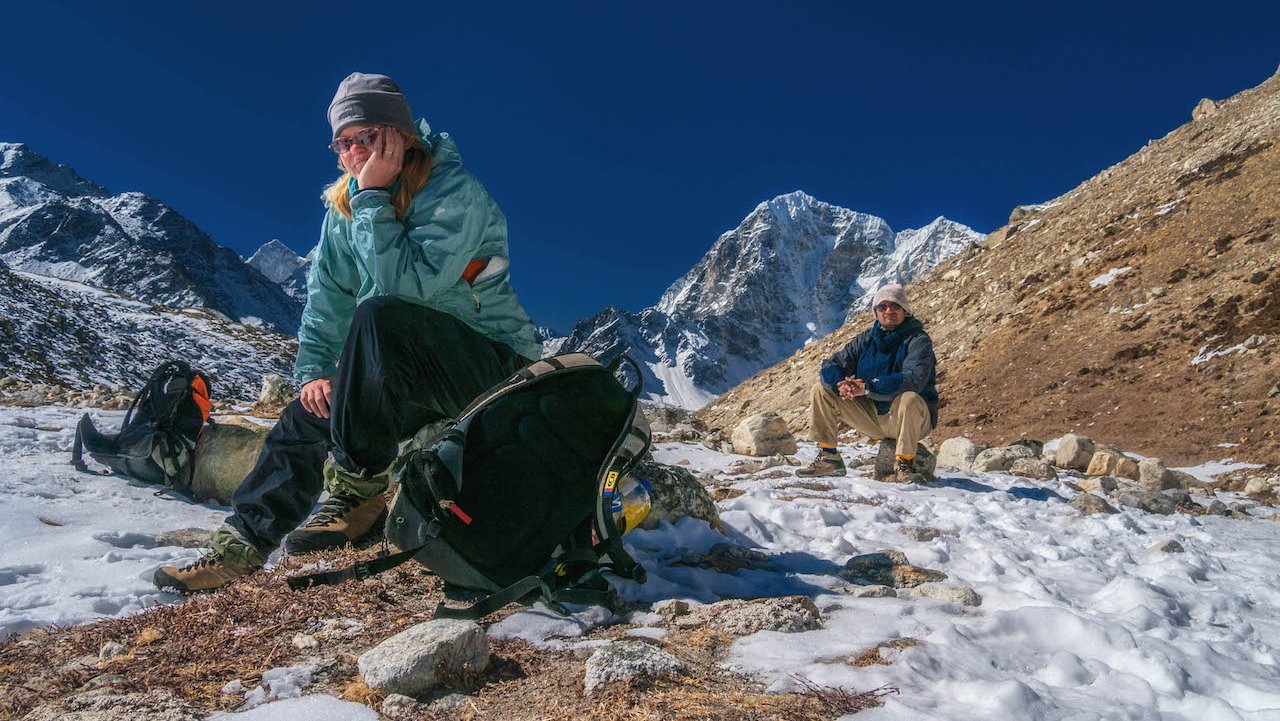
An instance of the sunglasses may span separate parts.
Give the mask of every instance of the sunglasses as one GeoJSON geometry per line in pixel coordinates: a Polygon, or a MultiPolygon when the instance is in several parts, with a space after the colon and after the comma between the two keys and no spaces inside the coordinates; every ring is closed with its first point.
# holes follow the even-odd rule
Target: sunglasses
{"type": "Polygon", "coordinates": [[[892,310],[902,310],[901,306],[895,303],[889,302],[882,302],[882,303],[874,307],[874,311],[883,313],[892,310]]]}
{"type": "Polygon", "coordinates": [[[371,146],[377,139],[380,133],[380,129],[376,127],[372,127],[361,130],[350,137],[340,137],[334,140],[328,147],[334,152],[341,155],[349,151],[353,145],[358,144],[367,147],[371,146]]]}

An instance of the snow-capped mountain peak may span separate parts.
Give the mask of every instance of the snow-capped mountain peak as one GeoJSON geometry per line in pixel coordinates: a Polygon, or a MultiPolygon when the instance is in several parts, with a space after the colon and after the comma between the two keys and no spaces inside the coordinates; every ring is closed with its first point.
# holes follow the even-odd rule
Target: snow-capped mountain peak
{"type": "Polygon", "coordinates": [[[800,190],[762,202],[734,229],[721,235],[702,259],[664,292],[655,306],[635,314],[611,308],[579,323],[563,343],[548,342],[547,347],[563,351],[580,350],[607,358],[626,351],[647,365],[646,384],[651,399],[691,408],[698,407],[754,373],[785,358],[808,341],[823,336],[843,325],[850,314],[863,309],[876,290],[886,282],[906,282],[972,243],[980,242],[984,235],[941,216],[923,228],[895,233],[884,219],[821,201],[800,190]]]}
{"type": "Polygon", "coordinates": [[[82,178],[70,166],[54,163],[44,156],[31,150],[26,144],[0,142],[0,178],[10,178],[23,177],[36,181],[54,192],[65,196],[76,197],[82,196],[105,197],[111,195],[105,188],[82,178]]]}

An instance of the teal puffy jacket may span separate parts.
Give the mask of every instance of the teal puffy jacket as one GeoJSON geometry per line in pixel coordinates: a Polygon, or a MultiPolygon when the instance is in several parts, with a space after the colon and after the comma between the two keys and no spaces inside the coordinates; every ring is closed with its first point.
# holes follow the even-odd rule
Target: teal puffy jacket
{"type": "Polygon", "coordinates": [[[427,184],[417,193],[404,221],[398,220],[388,191],[363,191],[352,197],[352,220],[331,208],[326,215],[308,281],[308,297],[298,334],[299,346],[294,375],[300,383],[333,376],[357,304],[373,296],[391,295],[448,313],[491,340],[504,343],[526,358],[537,359],[542,351],[533,325],[510,284],[507,227],[504,215],[482,185],[462,164],[456,145],[447,134],[432,134],[426,121],[419,120],[419,133],[431,150],[434,162],[427,184]],[[479,257],[490,262],[471,286],[461,277],[468,263],[479,257]]]}

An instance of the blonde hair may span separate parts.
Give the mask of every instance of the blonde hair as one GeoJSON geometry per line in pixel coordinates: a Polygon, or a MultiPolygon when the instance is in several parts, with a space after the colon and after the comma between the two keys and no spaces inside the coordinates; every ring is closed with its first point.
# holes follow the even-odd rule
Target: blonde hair
{"type": "MultiPolygon", "coordinates": [[[[408,211],[414,197],[428,181],[432,166],[432,157],[422,140],[417,134],[398,128],[393,128],[405,139],[406,153],[403,166],[399,177],[400,187],[393,193],[392,203],[396,210],[397,219],[403,220],[408,211]]],[[[352,218],[351,202],[349,185],[352,175],[344,170],[343,174],[324,191],[322,198],[326,205],[335,209],[348,219],[352,218]]]]}

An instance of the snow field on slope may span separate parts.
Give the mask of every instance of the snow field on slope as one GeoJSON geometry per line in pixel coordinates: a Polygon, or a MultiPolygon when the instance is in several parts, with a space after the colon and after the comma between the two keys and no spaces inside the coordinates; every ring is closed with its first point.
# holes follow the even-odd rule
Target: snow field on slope
{"type": "MultiPolygon", "coordinates": [[[[1082,516],[1066,504],[1076,494],[1065,486],[996,473],[942,473],[943,480],[927,487],[891,485],[870,480],[869,472],[855,471],[832,480],[829,492],[795,488],[796,478],[742,479],[732,484],[747,493],[716,504],[732,541],[764,551],[773,560],[764,567],[727,574],[670,563],[725,540],[703,522],[688,519],[628,535],[629,546],[650,574],[647,584],[620,583],[624,597],[641,602],[680,597],[696,602],[795,594],[811,595],[823,613],[822,629],[794,634],[762,632],[737,640],[724,664],[760,679],[775,691],[797,690],[800,677],[821,685],[866,690],[889,684],[900,689],[882,708],[858,714],[859,719],[1278,719],[1280,712],[1280,594],[1273,581],[1280,573],[1280,526],[1269,520],[1242,521],[1217,516],[1155,515],[1124,507],[1117,515],[1082,516]],[[984,600],[976,609],[931,599],[850,597],[837,591],[844,582],[833,574],[852,556],[886,549],[903,550],[911,563],[949,574],[940,586],[971,586],[984,600]],[[921,644],[892,654],[892,663],[856,668],[846,662],[865,650],[897,638],[914,638],[921,644]],[[901,531],[904,526],[937,527],[944,535],[927,543],[908,540],[901,531]],[[1170,538],[1181,542],[1186,553],[1164,553],[1149,548],[1170,538]]],[[[561,647],[596,624],[616,622],[590,609],[574,619],[559,619],[542,608],[510,616],[491,632],[561,647]]],[[[719,470],[734,459],[691,444],[661,444],[654,456],[665,464],[687,459],[694,473],[719,470]]],[[[652,635],[663,636],[655,615],[637,612],[625,620],[654,626],[652,635]]],[[[873,448],[844,447],[846,461],[869,461],[873,448]]],[[[812,458],[814,446],[805,443],[801,457],[812,458]]],[[[1218,462],[1196,470],[1232,467],[1218,462]]]]}

